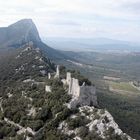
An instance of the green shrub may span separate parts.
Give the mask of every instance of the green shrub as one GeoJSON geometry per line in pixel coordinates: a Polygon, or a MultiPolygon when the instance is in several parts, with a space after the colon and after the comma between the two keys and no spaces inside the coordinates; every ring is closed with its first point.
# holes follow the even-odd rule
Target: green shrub
{"type": "Polygon", "coordinates": [[[78,136],[82,138],[86,137],[88,135],[88,131],[89,131],[87,127],[81,126],[83,127],[80,127],[78,132],[78,136]]]}

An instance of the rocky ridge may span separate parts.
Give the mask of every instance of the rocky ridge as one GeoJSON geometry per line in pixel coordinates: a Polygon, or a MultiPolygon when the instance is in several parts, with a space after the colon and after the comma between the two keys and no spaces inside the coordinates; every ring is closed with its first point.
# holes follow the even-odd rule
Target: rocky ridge
{"type": "Polygon", "coordinates": [[[0,117],[2,129],[0,129],[1,138],[9,137],[5,134],[3,134],[4,124],[14,131],[13,139],[17,139],[18,136],[27,140],[40,140],[39,136],[43,140],[48,140],[52,138],[57,139],[59,135],[59,140],[68,139],[81,140],[92,139],[99,140],[97,139],[103,140],[104,139],[109,140],[113,139],[114,140],[133,140],[131,137],[121,131],[111,115],[107,110],[94,107],[94,105],[97,105],[97,100],[95,86],[91,85],[86,85],[86,82],[83,82],[82,86],[79,85],[78,79],[72,78],[70,72],[65,72],[66,79],[62,79],[60,67],[62,66],[54,66],[56,68],[56,72],[53,71],[53,66],[50,61],[47,57],[46,60],[42,55],[39,49],[34,47],[34,43],[30,42],[25,45],[21,51],[13,58],[15,64],[15,61],[22,62],[17,65],[13,68],[15,75],[14,74],[15,81],[12,80],[13,85],[5,83],[9,87],[4,90],[0,100],[0,117]],[[77,81],[77,85],[72,84],[73,80],[71,79],[75,79],[77,81]],[[84,87],[94,90],[80,90],[84,87]],[[73,105],[73,100],[78,105],[73,105]],[[76,86],[80,89],[75,88],[71,86],[76,86]],[[89,103],[93,100],[94,104],[89,103]],[[42,73],[43,69],[46,73],[42,73]],[[15,88],[15,84],[19,86],[15,88]],[[15,77],[17,76],[22,76],[24,77],[15,77]],[[32,69],[33,73],[30,71],[32,69]],[[26,61],[24,60],[26,57],[26,61]],[[48,134],[50,135],[48,138],[48,134]],[[45,134],[44,136],[43,131],[45,134]]]}
{"type": "MultiPolygon", "coordinates": [[[[97,106],[96,88],[83,78],[79,79],[71,75],[73,74],[64,69],[63,76],[60,68],[62,66],[56,66],[51,62],[49,58],[43,55],[41,50],[46,47],[42,42],[40,44],[40,39],[37,32],[32,30],[36,30],[34,26],[26,27],[26,32],[21,33],[20,30],[24,24],[29,25],[29,24],[33,25],[32,22],[27,20],[26,22],[22,21],[17,23],[10,26],[14,32],[10,37],[9,42],[5,44],[7,39],[1,38],[0,41],[3,46],[15,47],[19,48],[15,50],[15,54],[10,57],[8,61],[4,60],[0,68],[0,139],[40,140],[69,140],[73,139],[78,140],[89,140],[93,139],[98,140],[133,140],[131,137],[124,133],[120,129],[109,112],[105,109],[99,109],[97,106]],[[20,35],[12,38],[13,34],[20,35]],[[35,32],[35,36],[31,34],[35,32]],[[62,78],[64,76],[67,78],[62,78]]],[[[58,52],[48,47],[46,48],[46,54],[50,54],[54,55],[58,52]]],[[[9,32],[9,28],[8,28],[0,29],[5,35],[7,34],[5,29],[9,32]]]]}
{"type": "MultiPolygon", "coordinates": [[[[78,113],[74,114],[71,115],[68,121],[66,120],[60,123],[58,129],[59,130],[63,133],[70,136],[75,134],[74,140],[78,140],[91,139],[95,138],[96,139],[103,139],[110,140],[108,139],[116,140],[120,139],[121,140],[135,140],[121,130],[118,125],[114,120],[114,119],[110,113],[105,109],[99,109],[94,106],[98,106],[97,101],[96,89],[95,86],[86,86],[84,82],[82,86],[79,85],[79,83],[78,79],[72,78],[70,72],[66,72],[66,79],[61,79],[61,82],[62,80],[64,88],[67,84],[68,85],[67,94],[68,94],[72,97],[69,103],[65,104],[68,108],[76,108],[80,111],[78,113]],[[73,122],[80,118],[80,116],[83,120],[83,124],[81,125],[76,125],[79,127],[70,128],[70,123],[69,121],[73,122]],[[89,133],[89,137],[85,137],[81,134],[82,132],[81,131],[89,133]],[[86,120],[86,123],[84,123],[84,120],[86,120]]],[[[59,79],[61,77],[60,74],[59,66],[57,66],[56,73],[54,77],[59,79]]],[[[46,85],[46,92],[51,92],[51,86],[46,85]]]]}

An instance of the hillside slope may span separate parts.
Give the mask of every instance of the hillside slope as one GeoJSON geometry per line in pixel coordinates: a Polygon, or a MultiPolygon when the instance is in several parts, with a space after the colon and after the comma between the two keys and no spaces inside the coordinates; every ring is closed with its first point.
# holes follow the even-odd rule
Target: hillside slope
{"type": "MultiPolygon", "coordinates": [[[[2,60],[2,64],[0,68],[0,94],[0,139],[35,140],[69,140],[73,139],[78,140],[91,140],[89,139],[102,140],[104,139],[109,140],[132,140],[132,138],[127,135],[120,130],[118,126],[115,122],[113,118],[107,110],[103,109],[96,108],[92,106],[82,106],[71,109],[67,105],[72,100],[73,96],[69,95],[67,87],[61,81],[61,79],[66,77],[66,73],[67,71],[64,67],[60,67],[60,73],[58,78],[54,78],[56,66],[52,64],[49,58],[44,57],[39,48],[37,48],[32,42],[26,44],[4,61],[4,59],[2,60]],[[50,87],[49,91],[45,90],[45,86],[50,87]],[[50,80],[48,76],[49,72],[52,75],[50,80]]],[[[89,81],[78,73],[71,70],[72,75],[76,78],[85,83],[89,83],[89,81]]]]}
{"type": "Polygon", "coordinates": [[[35,27],[27,28],[28,32],[20,32],[21,25],[27,24],[33,22],[24,22],[22,21],[12,25],[13,35],[17,33],[18,37],[12,36],[9,37],[9,41],[7,44],[7,40],[1,39],[1,44],[6,48],[11,48],[0,57],[0,139],[5,140],[75,140],[123,140],[133,140],[130,136],[122,132],[122,131],[116,123],[110,113],[105,109],[100,109],[97,102],[96,91],[96,87],[86,78],[82,76],[79,72],[66,70],[66,68],[62,66],[57,66],[51,62],[49,56],[56,59],[60,56],[62,57],[59,52],[48,47],[42,43],[35,27]],[[22,41],[22,34],[24,39],[22,41]]]}

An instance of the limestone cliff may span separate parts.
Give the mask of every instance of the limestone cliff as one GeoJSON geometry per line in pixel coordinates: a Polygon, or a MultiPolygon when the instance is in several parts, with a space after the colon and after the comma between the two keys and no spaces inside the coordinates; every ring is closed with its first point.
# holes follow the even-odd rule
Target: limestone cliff
{"type": "Polygon", "coordinates": [[[16,46],[24,44],[30,41],[36,42],[40,42],[41,40],[39,36],[39,34],[35,25],[31,19],[24,19],[22,20],[21,20],[7,27],[1,28],[0,29],[0,42],[1,46],[3,46],[16,47],[16,46]]]}

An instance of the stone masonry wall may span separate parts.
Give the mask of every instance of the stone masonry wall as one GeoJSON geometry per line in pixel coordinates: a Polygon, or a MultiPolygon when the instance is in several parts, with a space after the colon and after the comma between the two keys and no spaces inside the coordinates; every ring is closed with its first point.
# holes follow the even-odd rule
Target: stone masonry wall
{"type": "Polygon", "coordinates": [[[75,108],[77,105],[80,106],[88,105],[97,106],[97,100],[96,91],[96,87],[94,86],[85,86],[84,84],[81,86],[79,86],[79,82],[78,79],[72,78],[71,77],[71,73],[67,73],[66,83],[65,81],[65,83],[69,86],[68,93],[69,94],[73,95],[72,96],[72,99],[69,105],[70,108],[75,108]]]}

